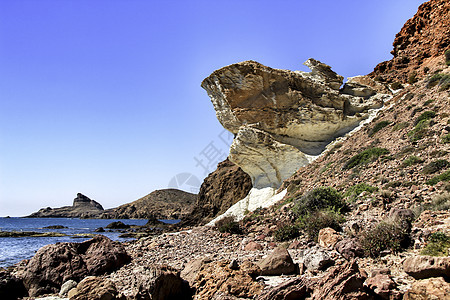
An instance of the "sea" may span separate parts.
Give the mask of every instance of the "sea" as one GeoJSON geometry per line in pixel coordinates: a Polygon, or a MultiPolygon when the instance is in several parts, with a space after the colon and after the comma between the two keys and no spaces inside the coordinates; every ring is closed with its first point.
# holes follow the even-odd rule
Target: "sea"
{"type": "MultiPolygon", "coordinates": [[[[100,227],[105,227],[112,222],[116,221],[120,221],[128,225],[145,225],[148,220],[142,219],[122,219],[118,220],[112,219],[89,219],[67,218],[26,218],[12,217],[10,218],[0,218],[0,231],[24,231],[47,232],[60,232],[68,235],[83,234],[98,234],[94,230],[100,227]],[[68,228],[58,229],[48,229],[43,227],[60,225],[68,228]]],[[[0,237],[0,267],[8,267],[24,259],[28,259],[32,257],[38,249],[48,244],[53,244],[59,242],[81,242],[89,239],[89,237],[77,238],[68,236],[62,237],[0,237]]],[[[133,240],[129,238],[120,238],[119,236],[122,232],[116,230],[99,233],[108,237],[113,240],[120,241],[133,240]]],[[[175,223],[179,220],[160,220],[167,223],[175,223]]]]}

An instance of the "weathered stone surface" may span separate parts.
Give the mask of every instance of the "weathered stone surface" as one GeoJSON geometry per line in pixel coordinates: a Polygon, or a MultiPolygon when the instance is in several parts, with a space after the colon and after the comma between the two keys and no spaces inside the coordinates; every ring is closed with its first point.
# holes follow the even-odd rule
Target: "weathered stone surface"
{"type": "Polygon", "coordinates": [[[181,271],[180,276],[185,280],[192,286],[194,285],[195,279],[202,268],[207,264],[211,262],[211,259],[207,258],[199,258],[191,261],[187,263],[183,270],[181,271]]]}
{"type": "Polygon", "coordinates": [[[336,244],[336,243],[342,239],[342,238],[334,229],[327,227],[329,228],[324,228],[319,231],[318,237],[318,241],[319,245],[323,247],[328,249],[332,249],[336,244]]]}
{"type": "Polygon", "coordinates": [[[252,241],[248,243],[244,248],[245,251],[258,251],[263,249],[263,246],[260,244],[256,242],[252,241]]]}
{"type": "Polygon", "coordinates": [[[304,252],[303,262],[306,268],[310,270],[321,270],[325,269],[333,264],[334,264],[334,262],[331,258],[327,253],[327,252],[316,246],[317,247],[312,247],[308,249],[304,252]]]}
{"type": "Polygon", "coordinates": [[[353,259],[357,257],[363,257],[364,253],[364,251],[361,245],[357,239],[350,239],[346,238],[336,243],[335,248],[345,259],[349,260],[353,259]]]}
{"type": "Polygon", "coordinates": [[[250,177],[238,166],[227,159],[226,160],[218,164],[217,169],[205,178],[200,188],[197,201],[194,206],[192,213],[187,215],[185,219],[181,221],[181,226],[188,225],[195,225],[206,222],[223,213],[234,204],[245,197],[253,186],[250,177]]]}
{"type": "Polygon", "coordinates": [[[339,89],[344,79],[332,71],[330,67],[314,59],[309,59],[305,64],[311,69],[311,73],[273,69],[253,61],[248,61],[231,65],[217,70],[202,82],[202,87],[208,92],[219,120],[224,127],[235,135],[229,158],[243,169],[251,177],[253,186],[257,188],[272,187],[276,188],[297,169],[309,162],[306,155],[316,155],[322,152],[327,144],[335,138],[356,127],[360,121],[367,117],[366,109],[382,107],[382,98],[374,94],[374,90],[361,84],[356,87],[349,85],[343,94],[339,89]]]}
{"type": "Polygon", "coordinates": [[[446,277],[450,278],[450,257],[443,257],[421,256],[412,256],[404,260],[403,265],[404,271],[413,277],[417,279],[422,279],[432,277],[446,276],[446,277]]]}
{"type": "Polygon", "coordinates": [[[5,269],[0,269],[0,299],[11,300],[20,298],[28,295],[27,291],[21,279],[17,278],[5,269]]]}
{"type": "Polygon", "coordinates": [[[441,277],[437,277],[435,278],[431,278],[417,281],[413,283],[411,289],[406,292],[403,299],[406,300],[421,300],[426,299],[435,300],[433,299],[440,300],[450,300],[450,284],[441,277]]]}
{"type": "Polygon", "coordinates": [[[119,299],[117,290],[113,282],[107,279],[102,278],[94,276],[88,276],[81,281],[77,286],[75,291],[71,292],[70,300],[108,300],[119,299]]]}
{"type": "Polygon", "coordinates": [[[364,285],[366,286],[383,299],[398,299],[399,294],[398,291],[395,291],[396,285],[389,275],[385,274],[379,274],[377,275],[369,278],[365,281],[364,285]]]}
{"type": "Polygon", "coordinates": [[[216,296],[232,296],[240,298],[251,298],[261,292],[262,286],[253,279],[260,271],[257,266],[249,262],[245,262],[240,266],[238,270],[233,270],[229,268],[230,261],[225,260],[207,264],[199,273],[195,281],[196,293],[194,299],[211,299],[216,296]]]}
{"type": "Polygon", "coordinates": [[[262,275],[286,275],[295,273],[296,268],[290,255],[288,251],[284,248],[278,247],[273,251],[265,258],[261,260],[258,264],[262,272],[262,275]]]}
{"type": "Polygon", "coordinates": [[[126,252],[124,247],[120,243],[112,241],[106,237],[102,236],[98,236],[90,240],[80,243],[62,243],[47,245],[38,250],[34,257],[29,261],[25,268],[18,271],[18,275],[23,281],[31,297],[47,293],[55,293],[59,292],[61,284],[71,279],[79,280],[89,275],[100,275],[114,270],[129,262],[131,259],[126,252]]]}
{"type": "Polygon", "coordinates": [[[259,300],[272,300],[301,299],[305,299],[312,291],[312,280],[305,277],[297,277],[283,283],[275,287],[269,289],[261,293],[256,299],[259,300]]]}
{"type": "Polygon", "coordinates": [[[360,271],[355,260],[341,265],[331,268],[318,282],[310,300],[339,299],[374,299],[365,290],[363,284],[366,279],[360,271]]]}
{"type": "Polygon", "coordinates": [[[64,282],[60,290],[59,295],[63,297],[66,296],[71,289],[76,288],[77,284],[77,282],[73,280],[69,280],[65,282],[64,282]]]}
{"type": "Polygon", "coordinates": [[[105,228],[112,229],[125,229],[130,228],[130,225],[124,224],[124,223],[120,221],[115,221],[117,222],[113,222],[107,225],[105,228]]]}

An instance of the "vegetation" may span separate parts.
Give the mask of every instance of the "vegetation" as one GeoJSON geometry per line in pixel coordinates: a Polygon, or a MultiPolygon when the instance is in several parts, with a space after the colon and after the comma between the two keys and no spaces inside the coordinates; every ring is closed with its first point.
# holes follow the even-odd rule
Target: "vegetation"
{"type": "Polygon", "coordinates": [[[436,74],[435,74],[428,79],[427,87],[430,88],[431,88],[437,85],[437,86],[441,86],[440,87],[439,91],[444,91],[449,89],[450,87],[450,74],[438,73],[436,74]]]}
{"type": "Polygon", "coordinates": [[[324,228],[330,227],[337,231],[341,231],[341,225],[345,220],[343,216],[340,213],[333,210],[320,210],[306,215],[298,219],[299,228],[305,232],[311,240],[317,241],[318,235],[320,230],[324,228]]]}
{"type": "Polygon", "coordinates": [[[407,122],[400,122],[402,123],[395,124],[392,128],[393,131],[395,131],[403,129],[409,126],[409,123],[407,122]]]}
{"type": "Polygon", "coordinates": [[[398,82],[394,82],[390,85],[391,89],[396,90],[404,88],[402,87],[404,86],[400,83],[398,82]]]}
{"type": "Polygon", "coordinates": [[[339,212],[347,209],[347,205],[343,200],[343,196],[337,191],[333,188],[327,187],[320,187],[312,190],[307,193],[299,199],[296,202],[292,210],[298,217],[304,216],[316,211],[323,210],[333,210],[339,212]]]}
{"type": "Polygon", "coordinates": [[[381,121],[375,124],[375,126],[371,129],[369,133],[369,137],[372,137],[375,133],[392,123],[391,121],[383,120],[385,121],[381,121]]]}
{"type": "Polygon", "coordinates": [[[370,194],[379,190],[377,189],[379,188],[371,186],[365,183],[361,183],[348,188],[344,195],[346,197],[350,197],[351,200],[353,200],[362,193],[365,192],[366,192],[370,194]]]}
{"type": "Polygon", "coordinates": [[[413,142],[417,141],[425,137],[428,131],[427,127],[428,128],[430,124],[430,120],[434,118],[437,114],[433,111],[426,111],[420,115],[415,121],[415,126],[413,130],[408,133],[409,139],[413,142]]]}
{"type": "Polygon", "coordinates": [[[447,160],[441,159],[439,160],[438,160],[431,162],[424,167],[422,172],[424,173],[422,174],[432,174],[437,172],[443,169],[448,167],[450,164],[447,160]]]}
{"type": "Polygon", "coordinates": [[[300,232],[298,226],[294,225],[282,225],[284,226],[279,226],[277,230],[274,233],[274,237],[276,241],[285,241],[293,239],[299,236],[300,232]]]}
{"type": "Polygon", "coordinates": [[[413,84],[417,82],[418,81],[417,77],[417,73],[416,72],[412,72],[414,73],[411,73],[408,79],[408,83],[411,84],[413,84]]]}
{"type": "Polygon", "coordinates": [[[435,176],[426,182],[429,185],[434,185],[438,183],[438,182],[445,181],[450,181],[450,170],[448,170],[443,173],[439,175],[435,176]]]}
{"type": "Polygon", "coordinates": [[[344,165],[343,168],[345,170],[350,169],[356,166],[366,164],[370,162],[374,161],[380,157],[380,156],[385,155],[390,153],[388,149],[373,147],[375,148],[370,148],[365,150],[349,159],[344,165]]]}
{"type": "Polygon", "coordinates": [[[434,99],[430,99],[426,101],[422,104],[425,106],[427,106],[433,102],[434,102],[434,99]]]}
{"type": "Polygon", "coordinates": [[[444,56],[445,54],[446,64],[448,66],[450,66],[450,49],[449,49],[445,51],[444,56]]]}
{"type": "Polygon", "coordinates": [[[435,256],[448,256],[450,253],[449,254],[450,244],[450,236],[446,235],[445,233],[439,232],[435,232],[430,235],[428,239],[428,242],[420,254],[424,255],[435,256]]]}
{"type": "Polygon", "coordinates": [[[423,163],[424,160],[416,156],[412,155],[413,156],[410,156],[406,159],[403,161],[402,165],[405,166],[411,166],[415,164],[423,163]]]}
{"type": "Polygon", "coordinates": [[[441,143],[447,144],[445,143],[450,143],[450,133],[445,135],[441,138],[441,143]]]}
{"type": "Polygon", "coordinates": [[[379,257],[384,250],[389,250],[395,253],[408,246],[410,242],[410,226],[405,220],[393,219],[389,219],[379,223],[374,227],[365,231],[363,231],[360,239],[360,243],[367,254],[372,257],[379,257]]]}
{"type": "Polygon", "coordinates": [[[215,227],[222,233],[226,233],[224,232],[235,234],[239,234],[243,233],[239,225],[234,216],[227,216],[215,222],[215,227]]]}
{"type": "Polygon", "coordinates": [[[436,116],[436,113],[433,111],[425,111],[416,119],[414,125],[418,125],[420,122],[432,119],[436,116]]]}

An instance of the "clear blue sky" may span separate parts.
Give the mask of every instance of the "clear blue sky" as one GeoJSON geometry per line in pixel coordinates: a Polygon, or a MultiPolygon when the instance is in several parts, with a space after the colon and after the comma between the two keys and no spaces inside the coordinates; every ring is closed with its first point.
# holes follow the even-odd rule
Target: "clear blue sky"
{"type": "Polygon", "coordinates": [[[171,179],[179,173],[190,173],[202,181],[205,171],[194,158],[207,160],[202,151],[212,146],[223,153],[228,152],[228,145],[219,138],[222,130],[206,92],[200,86],[201,81],[216,69],[229,64],[252,59],[274,68],[306,70],[302,63],[311,56],[331,65],[334,70],[345,77],[369,73],[377,63],[390,59],[393,39],[406,20],[413,16],[423,1],[414,0],[346,1],[325,0],[319,1],[284,0],[276,1],[254,0],[193,1],[109,0],[1,0],[0,5],[0,216],[19,216],[28,214],[42,207],[70,205],[77,192],[81,192],[109,208],[138,199],[156,189],[167,188],[171,179]]]}

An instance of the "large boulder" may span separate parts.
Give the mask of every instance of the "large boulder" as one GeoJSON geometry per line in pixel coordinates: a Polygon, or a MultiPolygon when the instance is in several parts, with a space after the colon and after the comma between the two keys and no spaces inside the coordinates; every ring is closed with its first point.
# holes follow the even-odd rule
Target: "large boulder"
{"type": "Polygon", "coordinates": [[[88,276],[81,281],[76,287],[76,288],[70,291],[70,300],[108,300],[118,299],[118,293],[116,288],[113,282],[107,279],[102,278],[94,276],[88,276]]]}
{"type": "Polygon", "coordinates": [[[285,248],[279,247],[273,251],[266,257],[259,262],[258,261],[258,266],[260,267],[262,275],[286,275],[295,273],[296,267],[288,251],[285,248]]]}
{"type": "Polygon", "coordinates": [[[332,259],[328,253],[319,247],[315,246],[305,250],[303,254],[303,263],[305,267],[309,270],[315,271],[319,270],[323,270],[334,264],[334,260],[332,259]]]}
{"type": "Polygon", "coordinates": [[[336,243],[335,248],[345,259],[350,260],[351,260],[357,257],[363,257],[364,255],[364,250],[359,242],[356,238],[346,238],[336,243]]]}
{"type": "Polygon", "coordinates": [[[412,256],[404,260],[403,265],[404,271],[413,277],[417,279],[423,279],[433,277],[446,276],[444,277],[450,278],[450,257],[443,257],[421,256],[412,256]]]}
{"type": "Polygon", "coordinates": [[[229,159],[241,167],[252,179],[253,187],[258,188],[272,187],[277,189],[282,182],[300,167],[309,163],[308,155],[318,155],[330,141],[354,128],[364,119],[368,117],[367,109],[382,107],[384,95],[377,93],[371,87],[360,84],[340,90],[344,78],[336,74],[329,66],[314,59],[310,59],[304,63],[311,69],[311,73],[296,71],[282,70],[270,68],[254,61],[247,61],[227,66],[215,71],[201,83],[210,97],[216,111],[217,117],[224,128],[236,135],[230,150],[229,159]]]}
{"type": "Polygon", "coordinates": [[[35,255],[24,268],[18,271],[18,275],[22,280],[29,293],[32,297],[48,293],[55,293],[59,292],[61,285],[68,280],[72,279],[78,281],[87,276],[92,275],[101,275],[117,269],[132,260],[121,243],[112,241],[106,237],[102,236],[98,236],[82,243],[60,243],[48,245],[39,249],[35,255]]]}
{"type": "Polygon", "coordinates": [[[364,284],[366,286],[370,289],[376,294],[383,299],[400,299],[400,293],[395,289],[397,285],[388,274],[378,274],[374,276],[367,279],[364,284]]]}
{"type": "Polygon", "coordinates": [[[450,284],[441,277],[437,277],[435,278],[431,278],[417,281],[413,283],[411,289],[406,292],[403,299],[406,300],[411,300],[434,299],[441,299],[446,300],[450,299],[450,284]]]}
{"type": "Polygon", "coordinates": [[[0,299],[5,300],[11,300],[21,298],[29,295],[21,279],[17,278],[8,271],[0,268],[0,299]]]}

